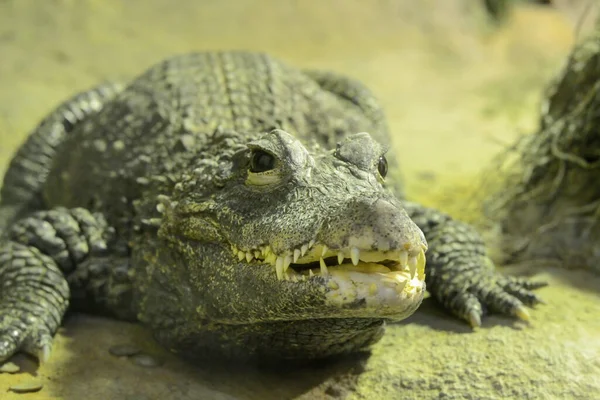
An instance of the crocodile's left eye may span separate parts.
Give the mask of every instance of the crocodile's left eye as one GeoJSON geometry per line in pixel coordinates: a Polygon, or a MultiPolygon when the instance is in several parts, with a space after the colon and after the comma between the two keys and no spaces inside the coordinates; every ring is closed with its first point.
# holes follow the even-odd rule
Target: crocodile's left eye
{"type": "Polygon", "coordinates": [[[273,155],[261,150],[253,150],[250,161],[250,172],[255,173],[260,173],[264,172],[269,171],[275,168],[276,161],[273,155]]]}
{"type": "Polygon", "coordinates": [[[385,156],[381,156],[378,161],[378,171],[382,178],[385,178],[388,172],[388,164],[387,160],[385,156]]]}
{"type": "Polygon", "coordinates": [[[246,184],[254,186],[261,186],[277,184],[281,181],[283,172],[281,167],[281,163],[276,156],[267,151],[259,149],[253,149],[250,154],[247,179],[246,184]]]}

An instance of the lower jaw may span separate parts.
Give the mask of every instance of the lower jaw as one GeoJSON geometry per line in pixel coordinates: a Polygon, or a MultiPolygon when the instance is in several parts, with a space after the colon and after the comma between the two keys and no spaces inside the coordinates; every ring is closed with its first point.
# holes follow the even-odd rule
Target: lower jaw
{"type": "Polygon", "coordinates": [[[364,264],[357,267],[342,266],[329,269],[327,276],[323,277],[327,289],[325,294],[327,305],[343,311],[343,317],[366,318],[378,317],[399,320],[408,317],[418,308],[424,296],[426,286],[424,281],[425,277],[421,268],[413,277],[408,271],[391,271],[385,267],[374,265],[370,266],[370,271],[364,264]]]}
{"type": "Polygon", "coordinates": [[[343,318],[360,318],[364,319],[379,318],[392,321],[399,321],[409,317],[418,309],[423,300],[425,292],[425,285],[423,282],[421,286],[411,287],[410,290],[405,289],[402,293],[397,293],[394,288],[385,287],[381,289],[374,295],[365,295],[365,291],[368,290],[368,286],[354,285],[350,288],[339,285],[343,290],[335,291],[331,291],[326,294],[327,306],[338,309],[343,318]]]}

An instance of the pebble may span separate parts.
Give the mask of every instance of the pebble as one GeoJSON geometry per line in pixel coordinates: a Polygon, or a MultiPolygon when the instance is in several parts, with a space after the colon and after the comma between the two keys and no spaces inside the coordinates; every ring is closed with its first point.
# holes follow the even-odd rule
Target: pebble
{"type": "Polygon", "coordinates": [[[109,353],[115,356],[119,357],[124,356],[128,357],[133,356],[140,353],[141,351],[142,350],[137,347],[132,345],[128,345],[127,344],[123,345],[119,345],[113,346],[109,349],[109,353]]]}
{"type": "Polygon", "coordinates": [[[141,353],[143,354],[138,354],[132,357],[131,359],[133,363],[139,366],[148,368],[152,368],[160,366],[162,362],[156,358],[151,356],[152,355],[145,354],[141,353]]]}
{"type": "Polygon", "coordinates": [[[16,373],[20,371],[20,367],[17,365],[11,362],[8,362],[0,366],[0,373],[12,373],[10,374],[16,373]]]}
{"type": "Polygon", "coordinates": [[[31,393],[40,391],[43,387],[42,383],[38,381],[29,381],[14,385],[13,385],[8,389],[16,393],[31,393]]]}

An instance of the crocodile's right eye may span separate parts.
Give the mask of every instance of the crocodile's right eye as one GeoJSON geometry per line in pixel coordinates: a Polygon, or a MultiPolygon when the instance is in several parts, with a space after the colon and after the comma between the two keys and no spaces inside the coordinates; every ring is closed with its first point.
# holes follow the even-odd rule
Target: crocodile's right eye
{"type": "Polygon", "coordinates": [[[276,161],[273,155],[261,150],[254,150],[251,155],[250,162],[250,172],[255,173],[260,173],[269,171],[275,168],[276,161]]]}
{"type": "Polygon", "coordinates": [[[378,160],[378,171],[382,179],[383,177],[383,180],[386,176],[388,172],[388,163],[386,157],[382,155],[378,160]]]}

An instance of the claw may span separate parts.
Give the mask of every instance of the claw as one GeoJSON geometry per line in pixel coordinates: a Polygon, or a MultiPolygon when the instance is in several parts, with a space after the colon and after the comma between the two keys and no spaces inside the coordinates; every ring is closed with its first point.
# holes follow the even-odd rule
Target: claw
{"type": "Polygon", "coordinates": [[[531,280],[529,278],[521,277],[517,277],[507,276],[505,278],[507,282],[513,283],[518,285],[527,290],[533,290],[548,286],[548,282],[545,281],[531,280]]]}
{"type": "Polygon", "coordinates": [[[49,359],[51,354],[52,348],[52,336],[46,334],[42,334],[38,337],[28,337],[21,345],[20,351],[21,351],[37,359],[40,365],[45,364],[49,359]]]}
{"type": "Polygon", "coordinates": [[[542,281],[528,281],[523,284],[523,285],[526,289],[533,290],[548,286],[549,285],[548,282],[542,281]]]}
{"type": "Polygon", "coordinates": [[[472,310],[473,311],[470,311],[467,317],[468,321],[470,325],[473,329],[479,328],[481,325],[481,320],[480,316],[476,311],[472,310]]]}
{"type": "Polygon", "coordinates": [[[530,319],[530,315],[526,308],[523,306],[518,306],[513,309],[513,314],[519,318],[520,319],[525,321],[529,321],[530,319]]]}
{"type": "Polygon", "coordinates": [[[535,296],[535,299],[536,303],[545,305],[548,304],[546,301],[538,296],[535,296]]]}
{"type": "Polygon", "coordinates": [[[37,357],[39,361],[39,364],[42,365],[46,363],[49,360],[51,351],[51,345],[47,344],[44,344],[41,349],[39,349],[37,353],[37,357]]]}

